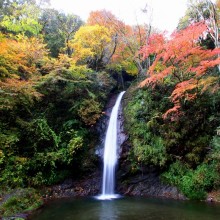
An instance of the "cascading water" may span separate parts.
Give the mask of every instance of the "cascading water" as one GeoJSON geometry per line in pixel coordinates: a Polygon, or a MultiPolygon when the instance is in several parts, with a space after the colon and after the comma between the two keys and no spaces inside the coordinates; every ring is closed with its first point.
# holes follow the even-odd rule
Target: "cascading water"
{"type": "Polygon", "coordinates": [[[104,154],[104,163],[103,176],[102,189],[102,193],[98,198],[98,199],[103,199],[101,200],[117,198],[119,196],[118,195],[114,193],[115,181],[115,169],[117,162],[117,156],[118,158],[117,151],[118,146],[117,141],[117,130],[118,112],[122,97],[126,91],[122,91],[118,96],[115,104],[112,110],[106,135],[105,139],[104,154]]]}

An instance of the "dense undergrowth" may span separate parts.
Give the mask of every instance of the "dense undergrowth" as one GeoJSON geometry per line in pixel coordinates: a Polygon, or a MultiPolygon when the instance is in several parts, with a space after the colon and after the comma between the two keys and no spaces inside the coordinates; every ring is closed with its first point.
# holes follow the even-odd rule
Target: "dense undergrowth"
{"type": "Polygon", "coordinates": [[[220,184],[220,179],[219,175],[220,165],[219,155],[220,147],[220,137],[216,134],[220,124],[220,93],[218,92],[214,95],[207,92],[200,97],[196,101],[184,102],[182,105],[183,112],[179,118],[175,120],[168,118],[164,119],[163,115],[172,105],[169,98],[172,88],[168,85],[158,85],[154,89],[147,87],[141,88],[136,85],[140,84],[136,82],[127,92],[124,105],[125,125],[132,146],[130,154],[130,160],[132,165],[131,169],[135,172],[139,169],[141,165],[155,166],[161,174],[161,180],[172,185],[177,186],[180,191],[190,199],[204,199],[209,191],[218,188],[220,184]]]}
{"type": "Polygon", "coordinates": [[[44,184],[49,185],[57,182],[68,176],[79,173],[86,168],[86,161],[89,157],[88,152],[94,148],[96,134],[92,131],[91,127],[101,115],[108,93],[114,84],[106,73],[86,73],[79,75],[66,69],[63,69],[58,71],[50,73],[39,82],[36,86],[36,90],[42,95],[40,99],[30,103],[26,100],[17,102],[10,110],[1,109],[0,137],[1,151],[1,177],[0,175],[1,188],[8,187],[17,187],[38,186],[44,184]],[[103,86],[99,86],[102,82],[103,86]]]}

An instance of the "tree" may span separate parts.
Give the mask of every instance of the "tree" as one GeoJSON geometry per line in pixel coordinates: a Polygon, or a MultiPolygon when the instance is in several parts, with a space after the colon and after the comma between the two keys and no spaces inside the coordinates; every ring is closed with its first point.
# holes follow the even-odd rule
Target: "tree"
{"type": "Polygon", "coordinates": [[[40,20],[43,27],[43,32],[45,36],[45,40],[51,52],[52,56],[57,57],[59,53],[64,52],[68,55],[71,56],[72,52],[73,52],[69,44],[70,40],[73,39],[75,33],[83,23],[79,16],[72,14],[65,14],[53,9],[45,9],[43,13],[40,20]]]}
{"type": "Polygon", "coordinates": [[[1,90],[0,97],[0,109],[8,109],[12,108],[18,102],[31,102],[31,100],[40,97],[40,93],[36,92],[34,85],[38,79],[40,75],[38,71],[38,66],[47,55],[47,51],[45,48],[45,44],[41,43],[43,42],[35,37],[29,38],[23,35],[19,35],[13,39],[1,35],[0,40],[0,86],[1,90]]]}
{"type": "Polygon", "coordinates": [[[1,50],[0,53],[1,67],[3,67],[10,73],[7,77],[11,77],[16,74],[20,76],[20,80],[21,79],[27,80],[30,76],[26,75],[22,75],[22,71],[23,73],[25,72],[31,74],[29,75],[34,75],[35,72],[36,74],[37,69],[37,65],[42,61],[46,55],[47,57],[47,50],[45,49],[46,45],[42,43],[42,39],[34,38],[36,37],[29,38],[26,36],[22,35],[18,35],[15,37],[11,39],[2,35],[0,39],[1,50]]]}
{"type": "Polygon", "coordinates": [[[146,62],[143,62],[142,58],[138,52],[140,48],[146,44],[147,38],[147,33],[150,30],[145,26],[137,25],[132,27],[124,23],[115,17],[112,13],[105,10],[100,11],[91,12],[91,13],[88,19],[88,24],[92,25],[97,24],[105,26],[111,34],[111,37],[114,43],[115,41],[114,47],[115,49],[110,63],[109,68],[118,70],[124,70],[129,73],[133,75],[137,75],[137,74],[142,72],[146,67],[146,62]]]}
{"type": "Polygon", "coordinates": [[[48,48],[49,48],[51,56],[54,57],[58,57],[59,53],[61,53],[63,49],[64,47],[65,49],[65,38],[60,29],[58,23],[59,22],[57,18],[57,17],[59,13],[57,10],[53,9],[45,9],[42,14],[40,18],[40,22],[42,25],[42,31],[44,38],[45,43],[46,43],[48,48]]]}
{"type": "Polygon", "coordinates": [[[109,60],[109,55],[110,57],[112,53],[111,50],[111,38],[107,28],[103,26],[97,25],[93,25],[95,26],[82,26],[76,33],[74,38],[71,42],[71,45],[74,51],[73,57],[80,63],[86,64],[91,68],[97,70],[104,67],[107,63],[109,60]]]}
{"type": "Polygon", "coordinates": [[[143,73],[144,69],[146,69],[147,65],[145,61],[142,58],[140,53],[138,53],[141,47],[145,45],[147,40],[146,33],[146,28],[143,26],[137,25],[132,27],[128,25],[125,25],[122,30],[120,28],[119,33],[120,45],[119,43],[118,48],[116,51],[115,56],[113,61],[120,64],[125,71],[133,75],[137,75],[143,73]]]}
{"type": "MultiPolygon", "coordinates": [[[[192,1],[193,0],[189,1],[189,5],[185,16],[180,20],[178,27],[178,29],[182,29],[187,27],[189,24],[199,22],[203,22],[206,24],[207,28],[207,36],[206,43],[208,43],[208,39],[211,39],[213,43],[215,48],[220,48],[219,27],[220,18],[219,11],[219,0],[218,2],[217,0],[215,5],[211,0],[196,0],[192,1]]],[[[220,66],[218,66],[219,70],[220,72],[220,66]]]]}
{"type": "Polygon", "coordinates": [[[209,70],[220,64],[220,58],[217,56],[219,51],[218,47],[213,50],[205,49],[199,45],[199,40],[207,30],[207,26],[203,23],[196,23],[179,32],[175,32],[170,40],[162,41],[156,44],[153,38],[149,46],[143,47],[141,53],[146,57],[153,53],[157,57],[147,73],[151,76],[141,83],[141,86],[148,85],[154,86],[159,83],[167,83],[173,86],[174,88],[170,97],[172,102],[174,103],[174,107],[168,110],[164,115],[165,118],[170,114],[175,114],[181,111],[181,107],[182,103],[193,100],[198,96],[211,87],[214,92],[218,85],[218,76],[209,73],[209,70]]]}
{"type": "Polygon", "coordinates": [[[104,10],[99,10],[97,11],[93,11],[91,12],[87,21],[87,24],[90,25],[97,25],[97,24],[101,26],[105,26],[113,35],[117,32],[117,29],[124,26],[124,23],[118,19],[117,19],[115,15],[113,15],[110,11],[104,10]]]}
{"type": "Polygon", "coordinates": [[[93,25],[99,25],[104,27],[108,29],[109,35],[111,39],[111,51],[112,51],[107,60],[106,63],[107,64],[111,63],[113,57],[116,51],[120,40],[119,37],[118,33],[117,28],[120,27],[124,26],[124,23],[119,20],[109,11],[103,10],[99,10],[101,11],[95,11],[91,12],[87,21],[87,24],[92,26],[93,25]]]}
{"type": "Polygon", "coordinates": [[[1,29],[5,30],[6,32],[23,33],[30,36],[31,35],[38,35],[40,32],[42,27],[39,22],[40,9],[36,4],[36,2],[32,0],[33,1],[3,1],[1,5],[1,9],[3,13],[0,24],[1,29]]]}

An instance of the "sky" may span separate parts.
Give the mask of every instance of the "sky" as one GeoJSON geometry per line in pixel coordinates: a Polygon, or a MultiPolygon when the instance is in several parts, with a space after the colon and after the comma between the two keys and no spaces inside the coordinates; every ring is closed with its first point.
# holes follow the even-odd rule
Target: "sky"
{"type": "Polygon", "coordinates": [[[50,0],[53,8],[63,11],[67,13],[72,13],[80,16],[82,20],[86,21],[91,11],[105,9],[112,12],[116,17],[123,21],[127,24],[133,25],[138,24],[148,24],[150,20],[153,27],[155,27],[163,31],[173,32],[177,26],[179,20],[185,13],[187,2],[187,0],[50,0]],[[148,3],[148,13],[143,13],[142,11],[145,7],[148,3]]]}

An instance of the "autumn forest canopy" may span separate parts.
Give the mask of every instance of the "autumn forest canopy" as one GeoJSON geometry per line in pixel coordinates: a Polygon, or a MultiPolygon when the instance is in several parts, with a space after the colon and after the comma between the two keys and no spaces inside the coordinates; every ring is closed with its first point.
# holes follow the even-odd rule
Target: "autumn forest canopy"
{"type": "Polygon", "coordinates": [[[97,121],[104,116],[103,111],[110,95],[123,89],[127,91],[123,102],[124,124],[131,146],[128,157],[130,174],[139,173],[142,166],[154,166],[160,174],[161,181],[177,187],[186,197],[193,199],[204,199],[208,192],[219,189],[220,185],[220,40],[219,32],[220,22],[220,1],[213,2],[209,0],[189,0],[185,16],[180,19],[177,28],[170,36],[148,24],[127,25],[106,9],[91,12],[87,21],[83,21],[78,15],[64,13],[49,7],[49,1],[21,0],[0,0],[0,186],[1,190],[20,187],[38,187],[55,184],[70,176],[78,177],[93,171],[97,167],[98,159],[94,152],[99,138],[95,128],[97,121]]]}

